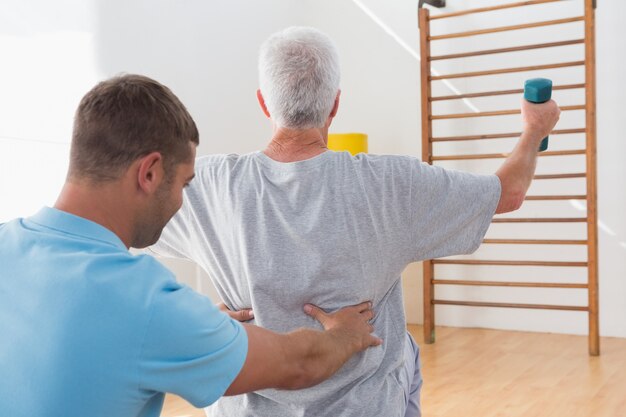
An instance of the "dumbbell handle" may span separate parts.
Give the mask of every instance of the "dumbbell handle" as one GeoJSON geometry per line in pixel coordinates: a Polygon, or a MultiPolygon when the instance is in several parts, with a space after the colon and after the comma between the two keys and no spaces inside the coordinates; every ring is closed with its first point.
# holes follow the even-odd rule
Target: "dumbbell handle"
{"type": "MultiPolygon", "coordinates": [[[[548,101],[551,99],[552,87],[552,81],[544,78],[536,78],[534,79],[530,79],[525,82],[524,89],[524,98],[528,101],[534,103],[543,103],[548,101]]],[[[544,151],[548,149],[549,136],[546,136],[541,142],[539,149],[539,151],[544,151]]]]}

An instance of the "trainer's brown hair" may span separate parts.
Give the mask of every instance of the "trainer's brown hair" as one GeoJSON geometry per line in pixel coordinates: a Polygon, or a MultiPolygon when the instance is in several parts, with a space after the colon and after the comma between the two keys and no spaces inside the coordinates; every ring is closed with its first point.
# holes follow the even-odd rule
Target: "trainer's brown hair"
{"type": "Polygon", "coordinates": [[[68,175],[69,179],[86,179],[96,182],[110,181],[118,178],[137,159],[156,151],[162,154],[167,177],[173,176],[172,168],[179,163],[190,160],[191,156],[189,142],[199,144],[199,135],[195,123],[183,104],[169,89],[156,81],[144,76],[129,74],[114,77],[99,83],[83,97],[75,114],[68,175]]]}

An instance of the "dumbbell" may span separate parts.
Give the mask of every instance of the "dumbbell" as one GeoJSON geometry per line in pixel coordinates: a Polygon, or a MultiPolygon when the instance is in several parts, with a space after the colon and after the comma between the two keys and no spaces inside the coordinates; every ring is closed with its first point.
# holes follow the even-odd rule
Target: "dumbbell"
{"type": "MultiPolygon", "coordinates": [[[[552,87],[552,82],[550,79],[542,78],[533,78],[525,81],[524,88],[524,98],[528,101],[534,103],[543,103],[548,101],[551,99],[552,87]]],[[[549,135],[541,141],[539,151],[547,151],[549,135]]]]}

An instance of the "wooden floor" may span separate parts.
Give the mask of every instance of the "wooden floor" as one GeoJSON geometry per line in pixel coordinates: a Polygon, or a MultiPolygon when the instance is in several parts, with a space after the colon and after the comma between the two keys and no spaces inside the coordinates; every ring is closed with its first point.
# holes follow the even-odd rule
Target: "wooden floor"
{"type": "MultiPolygon", "coordinates": [[[[422,394],[423,417],[516,417],[520,416],[547,417],[626,417],[626,339],[601,338],[602,356],[590,358],[587,353],[587,337],[475,329],[437,327],[437,343],[424,346],[421,326],[409,326],[410,331],[421,346],[424,382],[422,394]]],[[[168,417],[204,417],[203,412],[194,408],[179,398],[168,396],[162,415],[168,417]]]]}

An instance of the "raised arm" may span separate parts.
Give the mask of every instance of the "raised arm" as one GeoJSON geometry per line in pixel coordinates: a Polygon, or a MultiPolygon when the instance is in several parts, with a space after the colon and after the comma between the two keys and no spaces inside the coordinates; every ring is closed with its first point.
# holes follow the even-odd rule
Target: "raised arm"
{"type": "Polygon", "coordinates": [[[502,190],[496,213],[504,213],[517,210],[522,204],[535,172],[538,150],[541,140],[549,134],[559,119],[560,110],[553,100],[538,105],[522,99],[522,107],[523,133],[515,148],[495,174],[500,178],[502,190]]]}
{"type": "Polygon", "coordinates": [[[354,354],[370,347],[380,345],[383,341],[372,335],[373,328],[369,321],[373,316],[371,303],[367,302],[354,306],[347,307],[332,314],[326,313],[314,306],[306,305],[304,310],[324,326],[325,332],[309,329],[299,329],[287,334],[280,334],[252,325],[244,324],[248,337],[248,353],[242,369],[225,394],[234,395],[266,388],[275,388],[291,390],[309,387],[317,384],[330,377],[354,354]]]}

